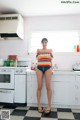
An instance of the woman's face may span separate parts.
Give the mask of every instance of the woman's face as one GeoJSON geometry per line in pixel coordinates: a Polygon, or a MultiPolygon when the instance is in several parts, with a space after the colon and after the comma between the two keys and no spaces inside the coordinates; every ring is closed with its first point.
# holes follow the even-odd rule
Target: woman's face
{"type": "Polygon", "coordinates": [[[47,41],[43,41],[42,44],[43,47],[47,47],[47,43],[49,43],[47,41]]]}

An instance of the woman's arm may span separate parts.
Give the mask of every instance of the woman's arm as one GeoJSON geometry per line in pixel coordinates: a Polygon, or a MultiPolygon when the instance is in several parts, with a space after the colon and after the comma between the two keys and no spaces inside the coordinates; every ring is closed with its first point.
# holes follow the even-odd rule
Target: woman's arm
{"type": "Polygon", "coordinates": [[[51,67],[53,71],[53,52],[51,48],[51,58],[52,56],[51,63],[51,67]]]}
{"type": "Polygon", "coordinates": [[[38,59],[39,48],[38,50],[37,48],[36,55],[36,59],[38,59]]]}

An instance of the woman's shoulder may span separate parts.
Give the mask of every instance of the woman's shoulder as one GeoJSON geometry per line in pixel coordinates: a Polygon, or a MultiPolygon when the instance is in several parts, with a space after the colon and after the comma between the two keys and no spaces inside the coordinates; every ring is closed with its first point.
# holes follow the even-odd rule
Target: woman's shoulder
{"type": "Polygon", "coordinates": [[[37,49],[37,54],[38,54],[42,53],[42,49],[37,49]]]}
{"type": "Polygon", "coordinates": [[[41,49],[37,49],[37,52],[41,52],[42,50],[41,49]]]}
{"type": "MultiPolygon", "coordinates": [[[[37,52],[43,52],[45,51],[41,49],[37,49],[37,52]]],[[[48,49],[44,52],[52,52],[52,49],[48,49]]]]}
{"type": "Polygon", "coordinates": [[[49,52],[52,52],[52,49],[48,49],[49,52]]]}

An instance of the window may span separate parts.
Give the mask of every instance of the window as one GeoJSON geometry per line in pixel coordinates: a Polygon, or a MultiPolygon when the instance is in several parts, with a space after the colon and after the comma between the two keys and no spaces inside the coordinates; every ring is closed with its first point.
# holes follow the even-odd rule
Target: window
{"type": "Polygon", "coordinates": [[[41,44],[41,42],[42,38],[46,37],[48,40],[48,48],[54,49],[52,50],[55,52],[74,52],[74,45],[80,44],[79,43],[79,35],[77,31],[34,31],[36,32],[32,32],[31,37],[30,52],[35,52],[37,49],[42,47],[41,44]]]}

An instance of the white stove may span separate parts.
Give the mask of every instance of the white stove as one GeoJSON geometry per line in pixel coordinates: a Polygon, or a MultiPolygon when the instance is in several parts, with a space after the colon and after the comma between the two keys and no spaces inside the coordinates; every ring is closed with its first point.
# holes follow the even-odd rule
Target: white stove
{"type": "Polygon", "coordinates": [[[26,82],[27,84],[26,80],[27,82],[26,75],[27,67],[0,67],[0,102],[17,103],[26,103],[26,98],[27,100],[26,95],[27,90],[26,87],[27,86],[26,82]]]}
{"type": "Polygon", "coordinates": [[[27,68],[28,67],[16,67],[15,70],[15,74],[26,74],[27,68]]]}

